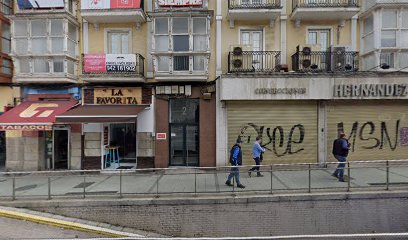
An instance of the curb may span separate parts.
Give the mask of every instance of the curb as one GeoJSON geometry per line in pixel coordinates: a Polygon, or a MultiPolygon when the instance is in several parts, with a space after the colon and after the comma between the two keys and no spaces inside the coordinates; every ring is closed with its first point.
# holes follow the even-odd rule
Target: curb
{"type": "Polygon", "coordinates": [[[27,221],[40,224],[72,230],[91,233],[102,235],[109,237],[136,237],[141,238],[146,237],[141,235],[113,230],[105,228],[94,226],[78,223],[46,217],[39,216],[32,214],[24,213],[16,211],[9,210],[3,209],[5,208],[0,208],[0,217],[5,217],[14,219],[27,221]]]}

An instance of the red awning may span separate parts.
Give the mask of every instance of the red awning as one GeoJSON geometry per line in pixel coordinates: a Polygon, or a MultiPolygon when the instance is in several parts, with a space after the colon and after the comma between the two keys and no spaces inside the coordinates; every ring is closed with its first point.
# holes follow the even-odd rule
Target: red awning
{"type": "Polygon", "coordinates": [[[74,100],[60,100],[55,99],[51,100],[26,101],[15,107],[9,111],[0,116],[0,131],[9,130],[39,131],[48,130],[52,130],[52,124],[56,121],[56,116],[65,112],[75,106],[78,102],[74,100]]]}

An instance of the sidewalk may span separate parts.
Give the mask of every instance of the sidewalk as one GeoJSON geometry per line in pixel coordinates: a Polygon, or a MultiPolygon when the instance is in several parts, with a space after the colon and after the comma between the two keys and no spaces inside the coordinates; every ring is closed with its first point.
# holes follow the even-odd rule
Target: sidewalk
{"type": "MultiPolygon", "coordinates": [[[[59,196],[76,198],[83,197],[84,191],[87,196],[110,195],[147,195],[187,193],[196,194],[204,193],[209,194],[240,192],[270,192],[277,193],[308,192],[310,187],[310,192],[332,192],[347,191],[349,187],[354,190],[384,190],[387,186],[387,172],[385,166],[373,168],[359,168],[350,170],[351,180],[349,186],[347,182],[340,182],[331,175],[334,169],[325,169],[311,170],[310,175],[308,169],[293,169],[289,171],[273,171],[272,176],[270,172],[263,172],[264,177],[249,177],[246,170],[242,168],[241,181],[247,187],[243,190],[226,186],[225,182],[228,174],[227,170],[218,171],[190,170],[176,169],[172,170],[144,173],[125,173],[121,176],[117,173],[83,174],[71,174],[63,176],[57,176],[53,174],[48,176],[31,174],[15,177],[15,195],[17,199],[23,197],[36,197],[47,198],[49,190],[52,198],[59,196]]],[[[408,166],[389,167],[389,188],[408,188],[408,166]]],[[[0,181],[0,198],[11,198],[13,194],[13,181],[11,177],[1,176],[0,181]]],[[[270,171],[264,167],[263,171],[270,171]]]]}

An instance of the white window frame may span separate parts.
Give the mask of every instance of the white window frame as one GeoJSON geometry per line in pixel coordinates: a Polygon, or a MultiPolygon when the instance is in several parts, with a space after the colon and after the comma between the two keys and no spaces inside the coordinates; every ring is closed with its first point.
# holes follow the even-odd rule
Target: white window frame
{"type": "MultiPolygon", "coordinates": [[[[307,28],[306,26],[305,43],[306,44],[308,44],[309,36],[309,32],[312,31],[327,30],[331,33],[329,33],[330,40],[328,48],[334,44],[334,31],[332,26],[308,26],[307,28]]],[[[327,51],[326,49],[325,51],[327,51]]]]}
{"type": "Polygon", "coordinates": [[[128,44],[129,44],[128,48],[129,50],[129,54],[132,54],[133,52],[133,46],[132,44],[133,40],[133,36],[132,29],[130,28],[105,28],[104,31],[104,40],[105,38],[104,45],[104,50],[105,54],[108,54],[109,52],[109,33],[112,32],[124,32],[122,33],[128,32],[129,36],[129,40],[128,44]]]}

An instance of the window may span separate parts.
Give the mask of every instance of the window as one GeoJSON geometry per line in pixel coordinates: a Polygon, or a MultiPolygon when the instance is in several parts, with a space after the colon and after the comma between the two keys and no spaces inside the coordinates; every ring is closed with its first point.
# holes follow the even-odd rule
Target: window
{"type": "Polygon", "coordinates": [[[396,10],[384,10],[382,16],[382,21],[381,42],[381,47],[396,47],[397,43],[396,41],[397,23],[397,17],[398,15],[396,10]]]}
{"type": "Polygon", "coordinates": [[[154,34],[156,61],[156,67],[157,71],[161,72],[178,71],[182,72],[193,71],[205,71],[207,64],[207,57],[206,55],[209,50],[208,41],[209,41],[208,28],[208,19],[205,17],[178,17],[170,18],[160,17],[155,19],[155,29],[154,34]],[[168,67],[172,65],[172,69],[168,67]]]}
{"type": "Polygon", "coordinates": [[[0,0],[1,7],[1,11],[4,15],[8,15],[12,14],[12,0],[0,0]]]}
{"type": "Polygon", "coordinates": [[[319,45],[321,51],[327,51],[331,44],[330,33],[330,29],[309,29],[308,32],[308,36],[307,43],[311,45],[319,45]]]}
{"type": "Polygon", "coordinates": [[[363,20],[363,34],[362,38],[363,42],[363,52],[365,53],[373,50],[374,48],[374,22],[373,17],[372,15],[367,18],[363,20]]]}
{"type": "Polygon", "coordinates": [[[128,31],[111,31],[107,33],[108,37],[108,53],[113,54],[127,54],[131,53],[130,50],[129,43],[130,45],[130,32],[128,31]]]}
{"type": "Polygon", "coordinates": [[[2,32],[2,36],[1,49],[2,53],[10,53],[11,41],[10,29],[10,25],[3,23],[2,22],[1,28],[2,32]]]}

